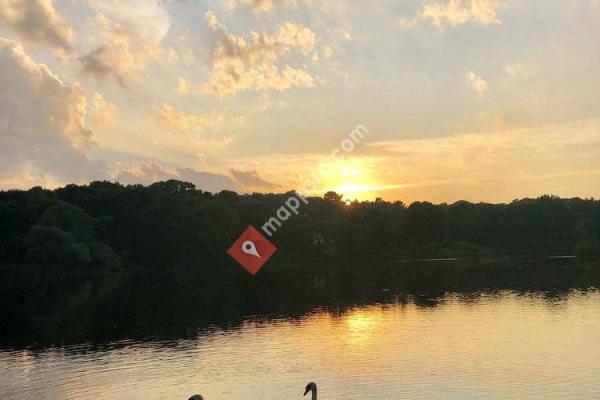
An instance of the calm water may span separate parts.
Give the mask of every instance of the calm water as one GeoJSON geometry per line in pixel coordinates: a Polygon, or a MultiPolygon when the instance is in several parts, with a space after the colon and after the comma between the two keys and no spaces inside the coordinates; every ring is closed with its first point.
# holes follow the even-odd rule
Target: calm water
{"type": "Polygon", "coordinates": [[[319,384],[319,399],[600,399],[600,291],[573,291],[558,299],[536,294],[517,294],[508,291],[473,296],[448,295],[431,303],[436,307],[417,306],[413,302],[363,306],[338,313],[319,310],[295,319],[247,320],[236,328],[204,330],[191,339],[170,342],[124,341],[100,347],[82,345],[36,351],[26,350],[0,352],[0,399],[145,399],[185,399],[198,391],[208,400],[231,399],[301,399],[304,385],[311,379],[319,384]]]}

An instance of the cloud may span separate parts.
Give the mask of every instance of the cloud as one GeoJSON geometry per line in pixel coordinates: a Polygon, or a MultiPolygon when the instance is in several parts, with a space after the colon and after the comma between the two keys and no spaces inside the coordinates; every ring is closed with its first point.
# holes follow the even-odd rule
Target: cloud
{"type": "Polygon", "coordinates": [[[29,182],[42,182],[53,184],[103,177],[105,172],[104,163],[88,158],[88,150],[93,144],[93,133],[85,124],[87,104],[85,92],[77,85],[70,87],[62,83],[45,65],[34,62],[25,52],[19,42],[0,38],[0,105],[0,187],[11,187],[29,182]]]}
{"type": "Polygon", "coordinates": [[[118,22],[120,26],[134,32],[138,35],[155,41],[159,41],[166,35],[170,28],[170,20],[169,15],[165,7],[165,1],[131,0],[126,1],[118,0],[105,0],[101,1],[93,0],[80,0],[88,6],[93,13],[106,16],[109,20],[118,22]]]}
{"type": "Polygon", "coordinates": [[[179,149],[184,148],[188,152],[194,152],[197,157],[204,157],[207,153],[216,154],[225,149],[232,141],[231,135],[223,135],[221,131],[224,126],[232,127],[243,122],[243,118],[233,117],[229,117],[214,111],[210,111],[203,113],[199,113],[185,112],[168,103],[159,103],[153,107],[154,116],[166,130],[167,135],[162,135],[160,142],[166,145],[170,145],[179,149]]]}
{"type": "Polygon", "coordinates": [[[239,186],[231,177],[224,174],[215,173],[200,171],[190,168],[177,168],[177,173],[180,179],[186,181],[193,183],[199,188],[206,191],[215,192],[223,190],[239,190],[239,186]]]}
{"type": "Polygon", "coordinates": [[[489,89],[489,85],[488,82],[479,76],[474,72],[470,70],[468,77],[471,85],[474,91],[479,92],[479,93],[487,91],[489,89]]]}
{"type": "Polygon", "coordinates": [[[289,65],[280,66],[281,58],[289,55],[294,49],[305,57],[314,49],[315,35],[309,28],[288,22],[279,26],[278,32],[274,35],[252,31],[249,39],[229,34],[225,26],[221,23],[213,12],[209,11],[205,15],[205,19],[208,25],[215,33],[216,37],[211,58],[212,68],[212,75],[210,81],[201,87],[204,92],[222,97],[239,91],[250,90],[262,91],[271,90],[283,91],[293,87],[314,87],[313,77],[304,68],[293,67],[289,65]]]}
{"type": "Polygon", "coordinates": [[[273,0],[241,0],[241,3],[246,5],[250,7],[254,10],[262,12],[267,12],[271,10],[273,8],[274,2],[273,0]]]}
{"type": "Polygon", "coordinates": [[[229,4],[231,9],[235,9],[239,5],[250,9],[257,13],[266,13],[271,11],[275,6],[280,4],[284,4],[288,6],[297,6],[297,0],[231,0],[229,4]]]}
{"type": "Polygon", "coordinates": [[[101,93],[95,92],[94,93],[88,108],[88,119],[92,126],[100,128],[108,127],[112,127],[115,125],[118,115],[118,110],[116,106],[106,101],[101,93]]]}
{"type": "Polygon", "coordinates": [[[188,67],[195,65],[199,62],[198,61],[195,57],[193,52],[191,50],[187,50],[181,57],[184,65],[188,67]]]}
{"type": "Polygon", "coordinates": [[[411,20],[401,20],[402,27],[413,27],[420,21],[425,21],[430,23],[437,28],[441,30],[448,26],[452,27],[470,23],[477,23],[482,25],[499,24],[500,20],[497,14],[500,7],[506,0],[448,0],[443,2],[428,0],[424,5],[422,10],[416,17],[411,20]]]}
{"type": "Polygon", "coordinates": [[[241,171],[230,169],[230,175],[214,172],[201,171],[193,168],[166,168],[157,162],[136,162],[134,163],[123,163],[119,164],[112,174],[114,179],[122,183],[129,184],[142,184],[147,185],[159,181],[174,179],[191,182],[199,189],[211,192],[218,192],[222,190],[231,190],[248,193],[260,189],[272,189],[280,187],[261,178],[256,171],[241,171]]]}
{"type": "Polygon", "coordinates": [[[528,78],[532,73],[532,68],[523,64],[519,63],[514,63],[505,65],[504,69],[507,74],[512,78],[528,78]]]}
{"type": "Polygon", "coordinates": [[[99,80],[104,80],[111,75],[115,78],[121,87],[127,87],[126,78],[127,71],[132,63],[130,55],[119,51],[114,48],[107,45],[100,45],[86,54],[78,58],[82,65],[82,73],[92,76],[99,80]]]}
{"type": "Polygon", "coordinates": [[[245,171],[237,170],[232,168],[228,171],[234,178],[238,183],[247,188],[252,188],[256,190],[261,189],[271,190],[274,189],[280,189],[281,186],[267,181],[260,177],[256,171],[245,171]]]}
{"type": "Polygon", "coordinates": [[[208,114],[190,113],[182,112],[173,105],[166,103],[160,103],[155,108],[156,114],[162,123],[171,130],[182,131],[194,131],[211,129],[223,124],[225,118],[221,115],[213,112],[208,114]]]}
{"type": "Polygon", "coordinates": [[[178,178],[177,175],[162,168],[158,162],[135,162],[133,163],[119,163],[116,169],[112,173],[114,179],[120,183],[129,184],[142,184],[147,185],[155,182],[178,178]]]}
{"type": "Polygon", "coordinates": [[[178,80],[178,82],[176,88],[178,94],[184,95],[189,93],[189,86],[187,82],[184,78],[180,77],[178,80]]]}
{"type": "Polygon", "coordinates": [[[43,43],[48,44],[57,49],[63,50],[67,50],[71,48],[73,37],[73,29],[69,24],[55,9],[51,0],[0,0],[0,24],[4,25],[15,31],[21,39],[35,43],[43,43]]]}
{"type": "MultiPolygon", "coordinates": [[[[105,14],[106,8],[99,8],[103,11],[96,13],[94,28],[94,36],[98,36],[101,42],[86,53],[77,58],[82,66],[82,73],[103,81],[110,77],[114,78],[121,87],[127,87],[131,78],[131,71],[142,69],[151,62],[161,60],[174,60],[178,58],[174,51],[162,47],[161,41],[166,31],[152,23],[141,24],[137,18],[146,18],[146,14],[153,17],[152,10],[140,14],[130,11],[119,14],[105,14]]],[[[168,27],[168,19],[166,21],[168,27]]]]}
{"type": "Polygon", "coordinates": [[[226,30],[226,28],[220,21],[214,12],[208,10],[205,14],[205,20],[209,28],[214,31],[222,31],[226,30]]]}

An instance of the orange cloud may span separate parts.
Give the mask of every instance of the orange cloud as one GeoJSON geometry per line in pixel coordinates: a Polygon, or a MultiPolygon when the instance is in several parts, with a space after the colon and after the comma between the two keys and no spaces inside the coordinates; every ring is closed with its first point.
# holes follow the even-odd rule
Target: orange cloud
{"type": "Polygon", "coordinates": [[[211,60],[212,66],[212,75],[210,81],[201,87],[204,92],[222,97],[239,91],[250,90],[264,91],[269,90],[283,91],[293,87],[310,87],[314,85],[313,77],[305,68],[293,67],[289,65],[279,66],[281,58],[289,54],[292,50],[296,50],[302,55],[307,55],[314,48],[315,34],[308,28],[287,22],[279,26],[278,32],[274,35],[251,31],[249,39],[229,34],[224,26],[218,19],[214,13],[209,11],[205,16],[208,26],[216,33],[216,40],[211,60]]]}

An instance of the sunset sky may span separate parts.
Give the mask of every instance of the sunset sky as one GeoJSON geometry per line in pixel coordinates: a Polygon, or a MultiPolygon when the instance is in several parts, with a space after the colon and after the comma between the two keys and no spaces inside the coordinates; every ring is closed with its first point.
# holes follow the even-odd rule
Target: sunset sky
{"type": "Polygon", "coordinates": [[[142,184],[174,178],[192,182],[209,192],[227,189],[243,192],[284,192],[295,188],[312,195],[335,189],[347,198],[445,202],[460,200],[501,202],[548,193],[563,196],[600,197],[600,0],[401,0],[393,1],[239,0],[211,1],[189,0],[27,0],[0,0],[0,189],[58,186],[101,179],[142,184]],[[369,131],[350,152],[339,151],[337,159],[331,155],[360,123],[369,131]]]}

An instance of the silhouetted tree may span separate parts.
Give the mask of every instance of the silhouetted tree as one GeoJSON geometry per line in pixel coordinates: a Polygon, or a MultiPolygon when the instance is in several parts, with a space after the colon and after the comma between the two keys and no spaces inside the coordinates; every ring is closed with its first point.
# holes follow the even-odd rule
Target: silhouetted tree
{"type": "Polygon", "coordinates": [[[82,243],[77,243],[73,235],[56,227],[46,227],[37,225],[32,227],[30,231],[24,239],[24,245],[27,251],[27,260],[31,262],[38,263],[69,265],[85,267],[91,262],[91,256],[88,247],[82,243]]]}
{"type": "Polygon", "coordinates": [[[327,201],[334,203],[340,203],[342,202],[342,198],[343,196],[333,191],[329,191],[325,193],[323,197],[324,200],[327,201]]]}
{"type": "Polygon", "coordinates": [[[427,202],[415,202],[410,205],[406,211],[405,218],[405,227],[407,234],[416,241],[421,243],[428,242],[444,241],[446,224],[444,211],[439,207],[427,202]]]}
{"type": "Polygon", "coordinates": [[[13,201],[0,201],[0,260],[13,261],[23,257],[22,242],[27,229],[28,225],[25,213],[27,211],[20,205],[13,201]]]}
{"type": "Polygon", "coordinates": [[[78,241],[89,241],[94,237],[93,228],[93,219],[81,208],[62,201],[57,201],[45,209],[38,220],[38,225],[59,228],[64,231],[72,234],[78,241]]]}

